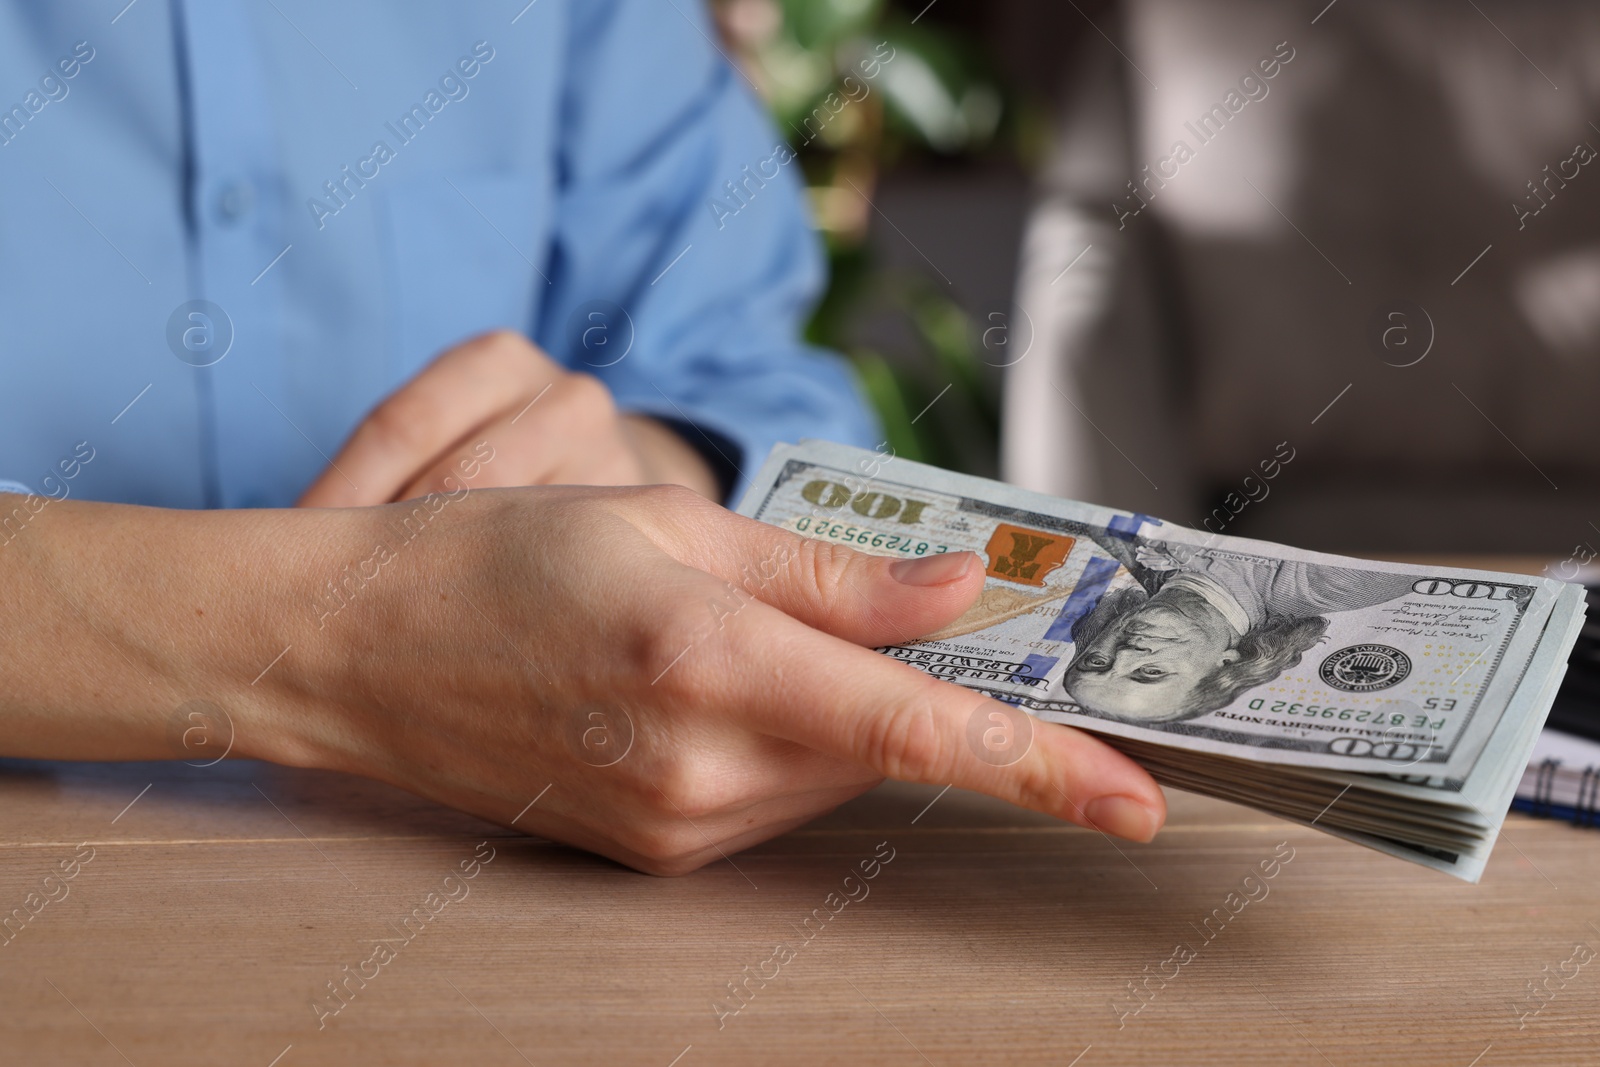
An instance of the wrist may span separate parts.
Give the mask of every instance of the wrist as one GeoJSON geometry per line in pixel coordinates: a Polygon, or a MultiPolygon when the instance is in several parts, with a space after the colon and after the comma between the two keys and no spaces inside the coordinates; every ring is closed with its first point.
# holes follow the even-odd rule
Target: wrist
{"type": "Polygon", "coordinates": [[[481,497],[464,484],[455,490],[382,506],[273,513],[288,516],[319,516],[318,526],[292,553],[279,550],[274,562],[280,583],[257,626],[276,635],[266,656],[283,655],[244,693],[261,726],[252,754],[275,762],[384,777],[410,727],[422,725],[412,716],[424,671],[439,671],[446,685],[451,662],[461,662],[443,648],[453,630],[448,618],[461,613],[455,601],[477,587],[484,540],[474,532],[495,507],[493,495],[481,497]]]}
{"type": "Polygon", "coordinates": [[[398,623],[428,599],[399,575],[413,551],[409,543],[453,496],[433,494],[399,504],[353,508],[303,509],[256,513],[266,518],[259,551],[265,573],[260,595],[239,610],[239,624],[251,632],[250,651],[231,667],[227,686],[248,720],[249,738],[240,740],[245,755],[296,766],[351,770],[352,755],[381,702],[381,683],[394,672],[392,649],[398,623]]]}

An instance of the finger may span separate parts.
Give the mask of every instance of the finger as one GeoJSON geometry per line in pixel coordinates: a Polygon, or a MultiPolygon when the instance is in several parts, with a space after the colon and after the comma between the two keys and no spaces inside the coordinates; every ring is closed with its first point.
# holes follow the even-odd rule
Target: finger
{"type": "Polygon", "coordinates": [[[874,647],[914,639],[953,622],[978,596],[984,584],[984,566],[974,552],[960,552],[895,558],[863,553],[839,544],[808,538],[706,505],[652,511],[648,523],[668,541],[662,546],[682,562],[734,584],[727,610],[733,611],[752,597],[810,626],[858,644],[874,647]]]}
{"type": "Polygon", "coordinates": [[[605,384],[585,374],[562,374],[517,410],[472,430],[398,491],[395,499],[408,500],[434,492],[450,492],[465,483],[474,488],[498,488],[558,483],[593,485],[625,484],[631,480],[621,439],[612,434],[593,432],[615,422],[615,405],[605,384]]]}
{"type": "Polygon", "coordinates": [[[709,642],[702,656],[687,655],[676,669],[684,673],[670,684],[687,692],[704,692],[714,673],[732,707],[748,707],[752,727],[841,758],[852,759],[886,777],[931,784],[953,784],[1133,840],[1147,841],[1165,820],[1165,799],[1153,779],[1132,760],[1096,737],[1069,727],[1016,716],[1018,710],[948,683],[937,681],[904,664],[793,623],[765,605],[756,602],[737,626],[726,627],[720,647],[709,642]],[[985,746],[986,731],[995,724],[1016,724],[1016,737],[1003,765],[985,746]]]}
{"type": "Polygon", "coordinates": [[[300,506],[362,506],[393,501],[400,490],[476,428],[529,402],[565,372],[519,335],[503,331],[482,336],[445,352],[408,383],[384,400],[362,422],[325,471],[300,499],[300,506]]]}

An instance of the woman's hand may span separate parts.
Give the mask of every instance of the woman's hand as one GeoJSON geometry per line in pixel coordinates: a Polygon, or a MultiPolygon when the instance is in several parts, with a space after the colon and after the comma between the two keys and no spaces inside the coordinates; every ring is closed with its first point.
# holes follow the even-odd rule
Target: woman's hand
{"type": "Polygon", "coordinates": [[[1162,793],[1141,768],[1097,738],[1060,725],[1034,722],[1031,748],[1009,767],[984,761],[969,740],[973,718],[1004,707],[869,650],[918,637],[957,618],[983,586],[983,567],[970,552],[897,562],[795,535],[730,513],[678,487],[619,490],[560,488],[485,492],[341,514],[354,553],[383,544],[394,557],[336,614],[320,618],[320,641],[307,632],[258,687],[272,710],[265,756],[378,778],[475,814],[586,848],[650,873],[682,873],[798,826],[889,777],[972,789],[1135,839],[1148,840],[1165,818],[1162,793]]]}
{"type": "Polygon", "coordinates": [[[697,451],[666,425],[645,416],[619,413],[606,386],[590,375],[568,371],[517,333],[497,330],[446,351],[370,413],[299,502],[302,507],[338,507],[380,504],[453,489],[460,481],[452,478],[477,441],[493,441],[496,462],[474,485],[478,488],[552,484],[619,485],[677,483],[714,499],[720,492],[716,477],[697,451]]]}

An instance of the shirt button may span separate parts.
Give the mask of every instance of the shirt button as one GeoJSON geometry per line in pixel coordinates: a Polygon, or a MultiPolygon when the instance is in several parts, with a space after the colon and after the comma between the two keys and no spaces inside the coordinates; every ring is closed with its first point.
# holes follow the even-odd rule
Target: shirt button
{"type": "Polygon", "coordinates": [[[241,219],[251,211],[254,205],[255,193],[253,185],[247,181],[240,180],[227,183],[222,187],[217,195],[216,208],[219,218],[225,223],[234,223],[241,219]]]}

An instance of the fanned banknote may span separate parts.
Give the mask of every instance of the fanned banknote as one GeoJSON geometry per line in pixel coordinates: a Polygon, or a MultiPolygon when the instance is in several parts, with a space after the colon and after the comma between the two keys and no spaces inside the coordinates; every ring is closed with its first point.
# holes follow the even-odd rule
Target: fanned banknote
{"type": "Polygon", "coordinates": [[[1153,517],[1067,501],[869,451],[820,442],[775,448],[740,505],[739,513],[866,552],[911,558],[971,549],[986,561],[986,585],[977,603],[956,622],[918,641],[879,650],[915,668],[1056,722],[1067,723],[1104,735],[1166,783],[1245,803],[1474,881],[1480,876],[1525,762],[1552,702],[1585,610],[1581,586],[1527,576],[1356,560],[1174,526],[1153,517]]]}

